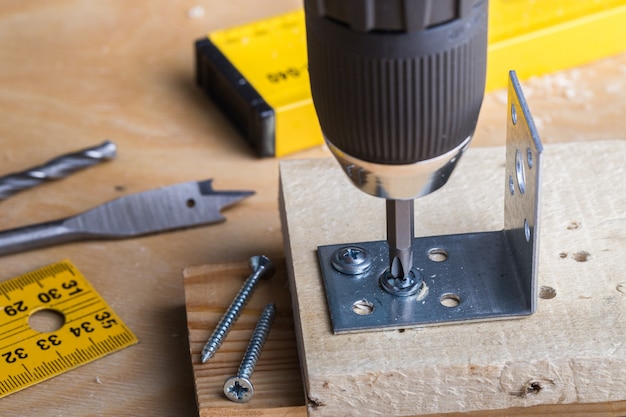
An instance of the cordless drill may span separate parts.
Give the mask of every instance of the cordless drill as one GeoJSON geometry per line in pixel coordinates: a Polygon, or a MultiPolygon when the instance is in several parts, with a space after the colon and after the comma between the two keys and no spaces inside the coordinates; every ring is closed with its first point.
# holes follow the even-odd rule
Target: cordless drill
{"type": "Polygon", "coordinates": [[[369,194],[386,199],[389,267],[379,282],[387,291],[400,296],[414,294],[421,283],[413,264],[414,210],[413,199],[431,193],[444,185],[472,139],[484,93],[487,45],[487,0],[305,0],[308,59],[312,96],[324,137],[331,151],[355,186],[369,194]]]}

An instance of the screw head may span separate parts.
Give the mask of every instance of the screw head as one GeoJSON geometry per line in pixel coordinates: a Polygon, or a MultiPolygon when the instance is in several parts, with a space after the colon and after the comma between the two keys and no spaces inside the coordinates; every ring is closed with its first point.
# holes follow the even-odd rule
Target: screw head
{"type": "Polygon", "coordinates": [[[364,273],[368,271],[372,264],[372,257],[366,249],[356,246],[347,246],[338,249],[333,254],[331,258],[332,266],[339,272],[349,275],[356,275],[364,273]]]}
{"type": "Polygon", "coordinates": [[[253,385],[250,380],[244,377],[238,376],[232,376],[225,381],[223,390],[226,397],[230,400],[234,402],[243,403],[248,401],[252,398],[254,394],[254,390],[253,385]]]}
{"type": "Polygon", "coordinates": [[[404,278],[395,278],[388,269],[380,276],[379,281],[382,288],[390,294],[398,296],[410,296],[415,294],[423,288],[424,284],[422,275],[414,266],[404,278]]]}
{"type": "Polygon", "coordinates": [[[275,268],[272,262],[267,256],[263,255],[258,255],[256,256],[252,256],[249,260],[249,266],[252,273],[258,273],[262,274],[260,278],[268,278],[272,276],[275,272],[275,268]]]}

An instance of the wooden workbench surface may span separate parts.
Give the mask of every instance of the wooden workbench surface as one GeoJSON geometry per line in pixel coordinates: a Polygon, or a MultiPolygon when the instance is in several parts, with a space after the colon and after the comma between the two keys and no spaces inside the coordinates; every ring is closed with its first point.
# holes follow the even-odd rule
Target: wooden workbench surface
{"type": "MultiPolygon", "coordinates": [[[[192,416],[197,414],[186,330],[182,269],[190,265],[247,260],[249,256],[263,253],[277,260],[284,256],[278,211],[278,160],[256,158],[218,109],[195,87],[193,69],[193,42],[206,32],[300,8],[300,0],[274,0],[270,2],[195,0],[109,1],[103,2],[71,0],[37,1],[4,0],[0,6],[0,175],[21,170],[66,152],[94,145],[108,138],[119,144],[119,158],[55,183],[48,184],[0,202],[1,229],[67,216],[123,195],[177,182],[213,178],[216,189],[253,189],[257,194],[224,212],[228,220],[218,225],[130,240],[70,244],[0,258],[0,281],[66,258],[70,258],[138,336],[140,344],[26,390],[0,400],[2,416],[41,415],[163,415],[192,416]],[[200,5],[205,14],[192,12],[200,5]]],[[[626,53],[572,70],[524,82],[525,92],[544,142],[582,141],[619,138],[626,136],[626,53]]],[[[506,92],[498,91],[486,96],[473,147],[504,144],[506,92]]],[[[328,157],[329,153],[320,147],[289,158],[328,157]]]]}

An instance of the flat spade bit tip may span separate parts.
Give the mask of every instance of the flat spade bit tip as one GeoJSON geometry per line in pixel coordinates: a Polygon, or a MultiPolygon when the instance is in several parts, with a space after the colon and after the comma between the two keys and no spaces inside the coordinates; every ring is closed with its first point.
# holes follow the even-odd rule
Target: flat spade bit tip
{"type": "Polygon", "coordinates": [[[212,184],[213,180],[211,179],[197,182],[201,196],[211,196],[215,201],[216,206],[222,209],[237,203],[246,198],[255,194],[255,192],[250,190],[237,190],[233,191],[229,190],[225,191],[220,190],[218,191],[214,190],[212,184]]]}

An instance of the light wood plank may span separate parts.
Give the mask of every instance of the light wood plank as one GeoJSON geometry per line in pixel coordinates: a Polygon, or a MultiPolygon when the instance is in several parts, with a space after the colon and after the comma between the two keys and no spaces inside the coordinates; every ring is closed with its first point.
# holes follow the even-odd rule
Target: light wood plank
{"type": "MultiPolygon", "coordinates": [[[[611,403],[626,400],[626,298],[623,256],[626,251],[626,195],[621,184],[626,141],[548,145],[545,152],[539,285],[555,288],[556,298],[539,300],[538,313],[524,319],[358,334],[332,335],[316,255],[317,245],[385,239],[384,203],[353,188],[333,160],[288,161],[281,163],[281,203],[289,273],[296,314],[296,327],[311,416],[415,415],[494,410],[559,403],[550,412],[572,413],[574,403],[606,403],[603,410],[611,410],[611,403]]],[[[504,148],[470,149],[446,188],[416,201],[416,234],[420,236],[501,229],[502,219],[504,148]]]]}

